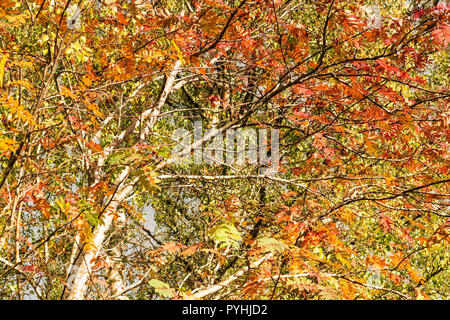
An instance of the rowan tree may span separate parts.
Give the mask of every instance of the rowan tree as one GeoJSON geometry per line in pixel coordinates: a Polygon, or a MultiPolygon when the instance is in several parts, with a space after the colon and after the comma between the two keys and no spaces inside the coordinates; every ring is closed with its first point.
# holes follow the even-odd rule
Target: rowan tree
{"type": "MultiPolygon", "coordinates": [[[[449,161],[448,61],[449,7],[446,1],[251,0],[103,0],[0,0],[0,195],[0,297],[7,299],[192,299],[449,299],[449,290],[449,161]],[[188,157],[232,130],[255,130],[260,137],[279,132],[279,169],[266,172],[268,164],[193,161],[181,163],[172,157],[174,131],[181,128],[193,133],[201,120],[201,140],[191,139],[188,157]]],[[[268,142],[267,154],[275,154],[268,142]]]]}

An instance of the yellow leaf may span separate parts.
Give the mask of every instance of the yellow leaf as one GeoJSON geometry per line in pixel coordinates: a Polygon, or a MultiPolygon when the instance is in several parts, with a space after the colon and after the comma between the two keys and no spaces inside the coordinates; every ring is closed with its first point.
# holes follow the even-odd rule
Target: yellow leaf
{"type": "Polygon", "coordinates": [[[15,65],[21,68],[30,69],[34,68],[33,67],[33,64],[31,62],[27,61],[15,61],[10,63],[12,64],[10,65],[15,65]]]}
{"type": "Polygon", "coordinates": [[[368,134],[364,134],[363,138],[368,151],[370,154],[375,156],[377,155],[376,148],[374,146],[373,141],[372,143],[369,139],[368,134]]]}
{"type": "Polygon", "coordinates": [[[351,268],[351,264],[350,261],[344,258],[341,254],[337,253],[336,256],[336,257],[341,263],[347,267],[351,268]]]}
{"type": "Polygon", "coordinates": [[[5,106],[9,108],[10,112],[8,116],[9,117],[11,117],[15,119],[19,119],[31,125],[35,125],[35,122],[30,112],[26,110],[26,109],[10,96],[6,97],[7,103],[6,101],[5,106]]]}
{"type": "Polygon", "coordinates": [[[81,80],[86,87],[89,87],[92,83],[92,81],[88,78],[90,77],[84,76],[81,80]]]}
{"type": "Polygon", "coordinates": [[[76,95],[71,92],[68,88],[62,85],[61,86],[61,92],[63,96],[68,97],[74,99],[78,98],[77,97],[76,95]]]}
{"type": "Polygon", "coordinates": [[[7,19],[9,23],[14,26],[19,26],[26,23],[29,16],[26,14],[22,14],[24,15],[6,16],[6,21],[7,19]]]}
{"type": "Polygon", "coordinates": [[[14,140],[9,138],[2,138],[2,140],[0,140],[0,150],[3,151],[9,151],[14,152],[16,149],[18,145],[17,141],[14,140]]]}
{"type": "Polygon", "coordinates": [[[185,63],[184,62],[181,50],[180,49],[176,43],[172,40],[171,41],[171,42],[175,48],[177,52],[178,58],[181,62],[181,63],[185,63]]]}
{"type": "Polygon", "coordinates": [[[3,81],[4,73],[5,69],[4,69],[7,59],[9,55],[10,54],[5,54],[0,61],[0,87],[3,87],[3,81]]]}
{"type": "Polygon", "coordinates": [[[99,111],[99,108],[97,104],[93,104],[88,102],[89,101],[86,101],[86,105],[87,109],[88,109],[93,112],[96,116],[103,116],[103,113],[99,111]]]}
{"type": "Polygon", "coordinates": [[[25,80],[16,80],[9,82],[9,86],[21,86],[25,87],[30,91],[34,91],[33,85],[27,81],[25,80]]]}
{"type": "Polygon", "coordinates": [[[389,176],[385,178],[386,182],[386,185],[389,186],[391,185],[393,180],[395,180],[395,177],[391,175],[389,175],[389,176]]]}
{"type": "Polygon", "coordinates": [[[351,222],[355,219],[354,218],[355,213],[348,209],[343,209],[340,213],[340,214],[342,218],[345,222],[351,222]]]}

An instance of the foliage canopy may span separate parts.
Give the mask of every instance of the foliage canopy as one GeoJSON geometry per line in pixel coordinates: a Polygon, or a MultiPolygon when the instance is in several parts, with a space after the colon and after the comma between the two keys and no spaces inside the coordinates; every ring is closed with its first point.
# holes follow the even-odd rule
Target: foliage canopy
{"type": "Polygon", "coordinates": [[[449,299],[449,164],[449,6],[445,1],[297,0],[79,0],[0,0],[0,297],[4,299],[151,299],[158,298],[287,299],[449,299]],[[228,129],[249,128],[280,130],[280,172],[262,175],[260,166],[248,163],[243,165],[174,163],[170,157],[174,142],[171,134],[178,128],[193,130],[193,122],[202,120],[203,130],[215,129],[222,134],[228,129]]]}

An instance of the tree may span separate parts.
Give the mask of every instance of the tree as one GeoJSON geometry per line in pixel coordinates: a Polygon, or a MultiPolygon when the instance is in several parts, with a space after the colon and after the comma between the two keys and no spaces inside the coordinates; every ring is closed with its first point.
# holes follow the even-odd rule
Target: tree
{"type": "MultiPolygon", "coordinates": [[[[427,299],[448,298],[448,252],[444,249],[449,240],[448,114],[448,4],[440,2],[316,0],[309,1],[285,0],[223,1],[65,0],[0,1],[0,93],[1,131],[0,296],[5,298],[74,299],[231,298],[292,299],[427,299]],[[279,132],[279,172],[264,171],[272,163],[191,161],[183,164],[170,156],[175,144],[172,133],[179,128],[201,135],[185,150],[205,160],[210,142],[221,136],[228,142],[230,130],[255,130],[258,139],[279,132]]],[[[275,144],[262,148],[274,157],[275,144]]]]}

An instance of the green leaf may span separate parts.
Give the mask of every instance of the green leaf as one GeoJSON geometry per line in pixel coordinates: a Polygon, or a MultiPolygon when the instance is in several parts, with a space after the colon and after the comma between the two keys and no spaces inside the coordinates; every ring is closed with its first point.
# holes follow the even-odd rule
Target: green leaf
{"type": "Polygon", "coordinates": [[[115,153],[108,158],[108,162],[113,165],[121,163],[129,157],[130,156],[125,153],[115,153]]]}
{"type": "Polygon", "coordinates": [[[170,286],[164,282],[161,281],[156,279],[153,279],[149,280],[148,284],[155,289],[155,292],[161,296],[166,298],[170,298],[174,297],[175,293],[174,289],[170,288],[170,286]]]}
{"type": "Polygon", "coordinates": [[[234,225],[230,224],[222,224],[212,228],[209,232],[210,237],[221,247],[225,247],[229,245],[239,249],[239,242],[242,238],[239,232],[234,225]]]}

